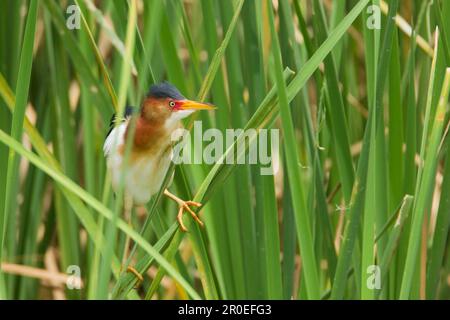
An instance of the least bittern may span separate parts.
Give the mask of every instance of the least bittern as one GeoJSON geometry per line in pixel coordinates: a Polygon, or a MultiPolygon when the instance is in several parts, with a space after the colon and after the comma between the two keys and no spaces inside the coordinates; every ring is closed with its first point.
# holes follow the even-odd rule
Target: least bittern
{"type": "MultiPolygon", "coordinates": [[[[120,118],[113,116],[110,130],[106,138],[103,149],[107,160],[107,166],[111,174],[113,189],[118,190],[122,174],[124,178],[124,206],[129,209],[136,205],[145,205],[155,193],[159,191],[171,163],[173,150],[172,133],[183,125],[180,120],[190,115],[197,110],[211,110],[215,108],[211,105],[186,99],[173,85],[166,82],[156,85],[152,85],[138,112],[128,165],[124,168],[125,145],[130,129],[130,120],[133,113],[133,107],[126,107],[125,116],[120,118]],[[118,119],[122,122],[116,126],[115,123],[118,119]]],[[[182,220],[183,211],[188,211],[198,224],[204,226],[202,222],[189,206],[200,207],[201,203],[190,201],[184,201],[165,189],[164,194],[179,204],[177,219],[183,232],[187,230],[182,220]]]]}
{"type": "MultiPolygon", "coordinates": [[[[124,117],[113,116],[110,130],[107,136],[103,147],[108,169],[111,174],[112,186],[115,191],[119,190],[121,179],[123,180],[124,205],[127,219],[130,218],[131,211],[134,206],[145,205],[161,188],[171,163],[173,151],[172,133],[183,125],[180,120],[190,115],[197,110],[211,110],[215,108],[211,105],[186,99],[173,85],[166,82],[156,85],[152,85],[140,108],[136,112],[136,120],[127,163],[125,164],[126,144],[128,136],[131,132],[131,120],[135,109],[127,106],[124,117]]],[[[176,196],[165,189],[164,194],[178,203],[179,207],[177,217],[181,230],[187,231],[182,219],[183,214],[186,210],[199,225],[203,226],[203,222],[198,217],[191,207],[200,207],[201,203],[190,201],[185,201],[176,196]]],[[[142,276],[131,266],[126,269],[133,273],[142,281],[142,276]]]]}

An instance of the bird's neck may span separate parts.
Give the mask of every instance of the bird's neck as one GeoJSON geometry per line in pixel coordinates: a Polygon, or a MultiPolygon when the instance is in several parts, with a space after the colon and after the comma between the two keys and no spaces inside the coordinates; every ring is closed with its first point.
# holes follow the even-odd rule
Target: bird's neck
{"type": "Polygon", "coordinates": [[[136,122],[136,126],[134,140],[134,148],[141,150],[146,150],[156,148],[166,148],[171,142],[171,134],[174,128],[169,128],[166,122],[149,121],[141,117],[139,117],[136,122]]]}

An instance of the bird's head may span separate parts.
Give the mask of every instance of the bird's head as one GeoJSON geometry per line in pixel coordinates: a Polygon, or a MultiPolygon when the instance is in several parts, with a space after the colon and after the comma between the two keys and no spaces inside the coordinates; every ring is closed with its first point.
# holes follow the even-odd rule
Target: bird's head
{"type": "Polygon", "coordinates": [[[209,104],[194,101],[186,99],[178,90],[176,87],[167,82],[152,85],[146,98],[143,103],[141,111],[141,116],[146,120],[150,122],[162,124],[173,124],[186,117],[198,110],[212,110],[216,108],[209,104]]]}

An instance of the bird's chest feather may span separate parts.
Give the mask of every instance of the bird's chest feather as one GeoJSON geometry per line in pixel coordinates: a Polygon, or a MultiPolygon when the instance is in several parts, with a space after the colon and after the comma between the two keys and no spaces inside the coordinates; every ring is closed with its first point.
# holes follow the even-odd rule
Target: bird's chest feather
{"type": "Polygon", "coordinates": [[[169,147],[165,152],[134,155],[130,161],[129,168],[127,172],[126,182],[127,186],[126,190],[134,199],[137,204],[144,204],[148,202],[153,194],[157,193],[161,187],[163,181],[170,164],[172,151],[169,147]]]}
{"type": "Polygon", "coordinates": [[[170,165],[172,154],[171,140],[160,138],[159,137],[156,148],[154,144],[152,147],[143,148],[139,146],[133,145],[127,166],[125,167],[124,161],[125,141],[125,132],[122,132],[123,137],[118,139],[118,145],[115,150],[111,150],[107,160],[108,167],[111,173],[113,188],[118,191],[123,173],[124,175],[125,193],[132,197],[135,204],[144,204],[148,202],[153,194],[157,193],[161,187],[163,181],[170,165]]]}

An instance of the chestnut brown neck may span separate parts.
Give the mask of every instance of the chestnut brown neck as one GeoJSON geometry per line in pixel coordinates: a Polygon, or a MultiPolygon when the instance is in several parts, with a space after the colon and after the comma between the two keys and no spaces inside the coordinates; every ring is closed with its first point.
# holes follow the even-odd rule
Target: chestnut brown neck
{"type": "MultiPolygon", "coordinates": [[[[141,117],[139,117],[136,122],[136,124],[133,147],[133,151],[147,151],[150,149],[164,148],[170,141],[170,134],[165,128],[164,123],[151,122],[141,117]]],[[[125,136],[125,138],[128,134],[128,129],[125,136]]]]}

